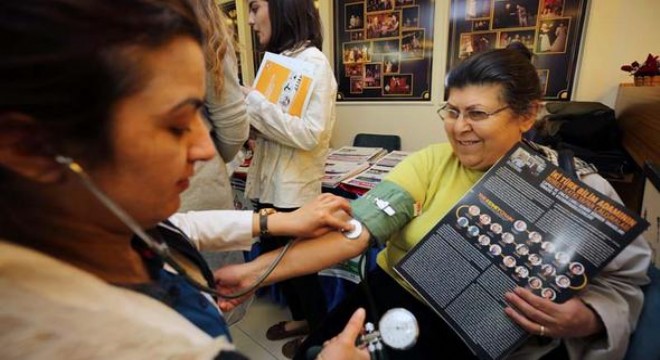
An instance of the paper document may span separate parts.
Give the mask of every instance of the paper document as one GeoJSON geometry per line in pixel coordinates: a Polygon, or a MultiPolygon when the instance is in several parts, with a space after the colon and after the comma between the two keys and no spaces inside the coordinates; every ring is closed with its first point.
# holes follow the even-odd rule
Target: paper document
{"type": "Polygon", "coordinates": [[[316,65],[304,61],[277,54],[266,52],[255,79],[254,88],[266,97],[268,101],[281,107],[282,111],[289,114],[300,118],[305,111],[311,95],[314,86],[315,80],[313,76],[316,65]]]}

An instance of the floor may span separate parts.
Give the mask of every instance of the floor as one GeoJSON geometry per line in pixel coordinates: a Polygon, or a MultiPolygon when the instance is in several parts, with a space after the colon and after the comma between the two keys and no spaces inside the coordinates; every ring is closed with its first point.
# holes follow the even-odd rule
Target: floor
{"type": "Polygon", "coordinates": [[[266,298],[256,298],[249,308],[245,317],[235,324],[231,326],[231,332],[235,345],[240,352],[252,360],[288,360],[283,355],[281,351],[282,346],[291,339],[287,339],[276,341],[271,341],[266,338],[266,331],[268,327],[280,321],[292,319],[288,308],[277,305],[266,298]]]}

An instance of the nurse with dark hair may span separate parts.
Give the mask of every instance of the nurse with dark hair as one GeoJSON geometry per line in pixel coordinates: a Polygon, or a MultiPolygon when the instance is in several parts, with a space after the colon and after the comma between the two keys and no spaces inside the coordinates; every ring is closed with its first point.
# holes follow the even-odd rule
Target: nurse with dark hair
{"type": "MultiPolygon", "coordinates": [[[[176,269],[184,269],[200,283],[215,286],[212,272],[200,258],[199,252],[176,226],[156,226],[180,208],[180,194],[187,188],[196,162],[210,159],[216,151],[200,114],[205,94],[205,65],[198,19],[186,0],[8,0],[0,2],[0,41],[4,46],[0,62],[0,294],[0,344],[5,358],[106,359],[143,358],[240,359],[244,357],[235,352],[219,308],[176,269]],[[165,243],[172,261],[163,265],[165,243]]],[[[340,359],[367,354],[353,346],[364,319],[364,311],[358,311],[343,335],[326,352],[323,357],[340,359]]]]}

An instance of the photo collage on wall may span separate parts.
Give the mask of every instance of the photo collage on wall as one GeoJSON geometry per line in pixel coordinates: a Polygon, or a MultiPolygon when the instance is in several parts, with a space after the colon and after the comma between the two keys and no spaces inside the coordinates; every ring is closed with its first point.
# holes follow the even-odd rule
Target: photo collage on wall
{"type": "Polygon", "coordinates": [[[405,101],[431,101],[431,59],[433,48],[433,0],[336,0],[335,5],[335,72],[338,83],[338,101],[386,101],[390,100],[405,101]]]}
{"type": "Polygon", "coordinates": [[[541,84],[542,95],[545,100],[570,100],[585,13],[587,0],[451,0],[450,47],[448,57],[448,70],[459,62],[479,52],[499,48],[506,48],[510,43],[519,42],[526,46],[534,55],[532,61],[536,68],[541,84]]]}
{"type": "MultiPolygon", "coordinates": [[[[232,32],[233,40],[234,44],[239,44],[238,35],[238,16],[236,8],[236,1],[232,1],[221,4],[220,5],[222,10],[227,19],[229,26],[232,32]]],[[[238,68],[238,76],[240,84],[244,84],[243,76],[243,72],[240,55],[239,49],[235,48],[235,51],[238,68]]]]}

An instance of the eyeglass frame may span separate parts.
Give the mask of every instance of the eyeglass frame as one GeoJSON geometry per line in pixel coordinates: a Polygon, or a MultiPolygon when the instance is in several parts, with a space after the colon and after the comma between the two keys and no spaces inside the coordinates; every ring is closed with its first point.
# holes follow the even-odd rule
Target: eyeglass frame
{"type": "Polygon", "coordinates": [[[480,110],[472,110],[464,112],[460,111],[456,111],[459,115],[454,119],[450,119],[448,120],[440,114],[443,110],[447,110],[447,106],[449,106],[449,102],[444,102],[441,106],[436,112],[443,122],[452,121],[456,121],[462,116],[464,120],[465,120],[471,123],[478,123],[482,122],[486,120],[492,116],[497,114],[511,107],[509,105],[505,105],[505,106],[491,112],[488,112],[480,110]],[[477,112],[482,113],[486,115],[484,118],[476,120],[470,116],[465,114],[469,114],[471,112],[477,112]]]}

